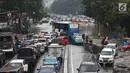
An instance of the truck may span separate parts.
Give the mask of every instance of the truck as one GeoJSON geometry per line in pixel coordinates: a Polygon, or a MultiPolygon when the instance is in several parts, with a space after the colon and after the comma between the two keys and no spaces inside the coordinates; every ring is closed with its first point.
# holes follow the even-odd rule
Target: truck
{"type": "Polygon", "coordinates": [[[4,66],[0,69],[0,73],[24,73],[28,72],[28,64],[25,64],[25,60],[23,59],[16,59],[12,60],[9,62],[4,66]]]}

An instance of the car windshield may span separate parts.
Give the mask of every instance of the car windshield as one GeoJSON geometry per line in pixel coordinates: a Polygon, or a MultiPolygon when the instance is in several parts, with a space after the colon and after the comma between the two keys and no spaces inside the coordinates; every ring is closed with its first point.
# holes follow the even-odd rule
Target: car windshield
{"type": "Polygon", "coordinates": [[[17,67],[15,68],[20,67],[23,65],[20,63],[10,63],[9,66],[13,67],[17,67]]]}
{"type": "Polygon", "coordinates": [[[110,51],[103,51],[102,50],[101,55],[112,55],[112,52],[110,51]]]}
{"type": "Polygon", "coordinates": [[[48,67],[43,67],[45,68],[41,68],[39,73],[51,73],[55,72],[54,68],[48,67]]]}
{"type": "Polygon", "coordinates": [[[108,45],[104,47],[107,48],[111,48],[115,49],[117,47],[108,45]]]}
{"type": "Polygon", "coordinates": [[[45,59],[45,62],[56,62],[57,60],[53,58],[54,59],[45,59]]]}
{"type": "Polygon", "coordinates": [[[46,40],[38,40],[38,42],[46,42],[46,40]]]}
{"type": "Polygon", "coordinates": [[[32,36],[33,39],[37,39],[39,37],[37,36],[32,36]]]}
{"type": "Polygon", "coordinates": [[[81,72],[96,72],[97,70],[97,66],[93,65],[81,65],[81,70],[80,68],[81,72]]]}
{"type": "Polygon", "coordinates": [[[10,42],[12,40],[11,36],[0,36],[0,42],[10,42]]]}

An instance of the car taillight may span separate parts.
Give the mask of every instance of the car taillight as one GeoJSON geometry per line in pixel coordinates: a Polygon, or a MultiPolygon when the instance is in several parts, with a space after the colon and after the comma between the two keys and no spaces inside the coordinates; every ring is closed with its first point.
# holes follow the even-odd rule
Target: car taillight
{"type": "Polygon", "coordinates": [[[5,73],[9,73],[11,72],[7,72],[5,73]]]}

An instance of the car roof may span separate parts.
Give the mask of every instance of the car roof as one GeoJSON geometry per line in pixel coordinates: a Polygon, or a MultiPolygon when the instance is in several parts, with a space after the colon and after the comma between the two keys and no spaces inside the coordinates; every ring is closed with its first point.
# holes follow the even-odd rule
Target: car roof
{"type": "Polygon", "coordinates": [[[62,48],[64,46],[62,46],[57,43],[52,43],[54,44],[51,44],[47,47],[57,47],[62,48]]]}
{"type": "Polygon", "coordinates": [[[11,60],[10,63],[21,63],[25,60],[23,59],[13,59],[15,60],[11,60]]]}
{"type": "Polygon", "coordinates": [[[116,43],[110,43],[108,44],[106,45],[108,46],[116,46],[116,43]]]}
{"type": "Polygon", "coordinates": [[[112,51],[114,49],[110,48],[105,48],[101,51],[112,51]]]}
{"type": "Polygon", "coordinates": [[[2,32],[1,34],[0,32],[0,36],[10,36],[15,35],[11,32],[2,32]]]}
{"type": "Polygon", "coordinates": [[[93,62],[82,62],[81,64],[91,65],[95,65],[95,63],[93,62]]]}
{"type": "Polygon", "coordinates": [[[41,68],[48,67],[54,67],[54,65],[45,65],[41,66],[41,68]]]}
{"type": "Polygon", "coordinates": [[[44,59],[55,59],[57,58],[52,56],[48,56],[44,59]]]}

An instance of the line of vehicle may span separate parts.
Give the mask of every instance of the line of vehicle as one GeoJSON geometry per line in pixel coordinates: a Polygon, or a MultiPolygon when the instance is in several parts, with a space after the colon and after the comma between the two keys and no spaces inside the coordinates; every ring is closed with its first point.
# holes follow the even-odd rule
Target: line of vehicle
{"type": "Polygon", "coordinates": [[[16,54],[13,58],[8,61],[1,69],[3,69],[9,62],[10,64],[10,61],[17,58],[18,54],[16,54]]]}
{"type": "Polygon", "coordinates": [[[74,66],[73,68],[74,64],[73,66],[73,60],[72,53],[73,53],[72,49],[72,45],[70,45],[70,52],[71,64],[71,73],[74,73],[74,66]]]}

